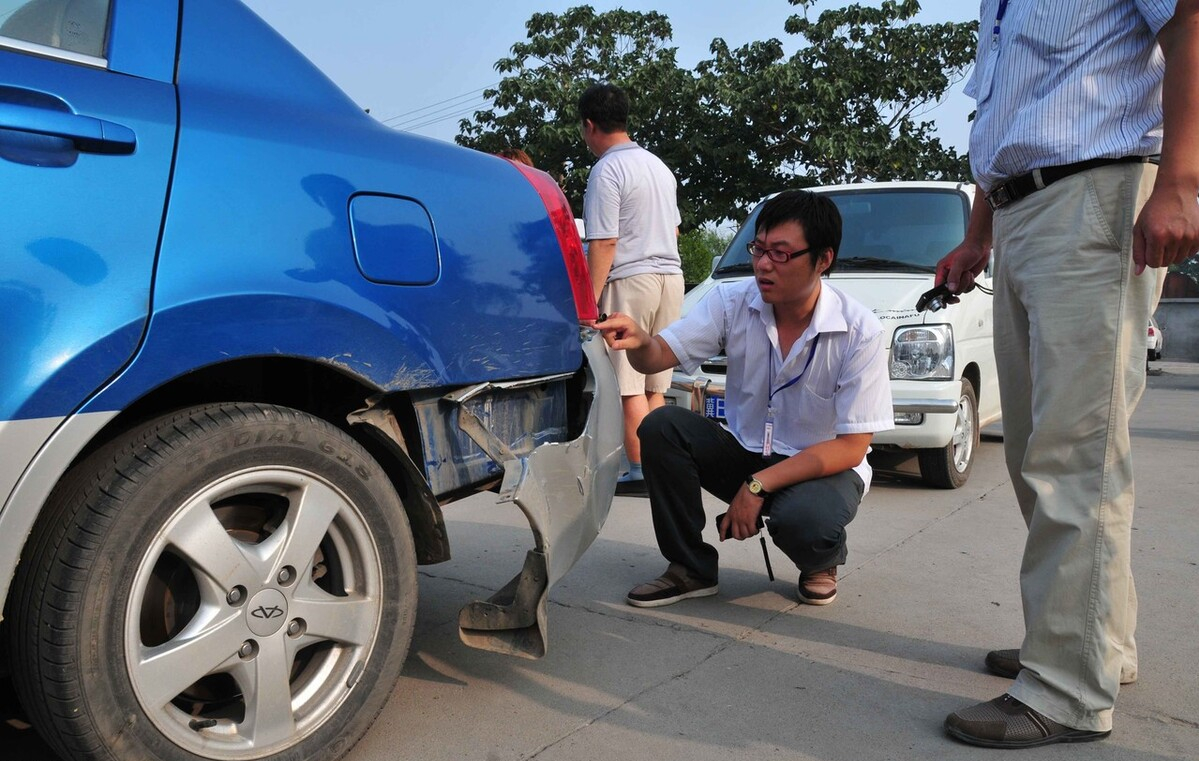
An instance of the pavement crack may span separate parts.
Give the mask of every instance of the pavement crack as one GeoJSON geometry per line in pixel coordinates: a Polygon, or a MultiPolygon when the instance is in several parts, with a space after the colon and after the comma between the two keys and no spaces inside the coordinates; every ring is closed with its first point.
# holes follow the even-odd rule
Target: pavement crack
{"type": "Polygon", "coordinates": [[[1133,717],[1141,720],[1169,726],[1180,727],[1190,729],[1199,729],[1199,722],[1193,720],[1162,713],[1129,713],[1133,717]]]}
{"type": "Polygon", "coordinates": [[[983,492],[978,496],[965,502],[952,510],[930,521],[917,530],[901,538],[853,567],[846,566],[843,572],[839,574],[840,578],[846,578],[856,571],[873,564],[894,551],[899,549],[917,537],[935,527],[940,523],[954,517],[963,511],[985,500],[996,492],[1007,492],[1010,488],[1010,480],[1004,480],[990,489],[983,492]]]}
{"type": "Polygon", "coordinates": [[[723,641],[702,658],[688,667],[645,687],[638,692],[628,697],[620,703],[594,716],[565,733],[553,741],[543,746],[530,755],[529,759],[536,759],[543,753],[616,712],[637,701],[647,694],[662,687],[685,678],[736,642],[741,641],[750,635],[747,633],[734,639],[725,637],[723,641]]]}
{"type": "Polygon", "coordinates": [[[556,608],[578,610],[610,618],[614,618],[627,623],[655,626],[677,632],[683,632],[703,635],[723,642],[729,639],[727,635],[716,632],[696,628],[693,624],[686,624],[650,617],[639,616],[634,613],[625,613],[609,608],[600,608],[584,605],[571,604],[550,600],[549,603],[556,608]]]}
{"type": "Polygon", "coordinates": [[[702,634],[720,641],[703,657],[688,667],[645,687],[609,709],[592,717],[534,752],[528,759],[536,759],[543,753],[616,712],[637,701],[647,694],[685,678],[734,645],[743,643],[755,634],[764,632],[766,626],[780,617],[800,607],[800,603],[793,603],[771,614],[754,626],[748,626],[735,636],[697,629],[693,626],[647,617],[620,615],[608,610],[597,610],[587,606],[572,606],[554,602],[558,607],[575,608],[602,615],[616,617],[632,623],[662,627],[677,631],[702,634]]]}
{"type": "Polygon", "coordinates": [[[451,576],[435,574],[418,569],[418,575],[433,580],[446,581],[462,585],[468,587],[485,591],[490,590],[493,592],[500,587],[494,588],[474,582],[451,576]]]}

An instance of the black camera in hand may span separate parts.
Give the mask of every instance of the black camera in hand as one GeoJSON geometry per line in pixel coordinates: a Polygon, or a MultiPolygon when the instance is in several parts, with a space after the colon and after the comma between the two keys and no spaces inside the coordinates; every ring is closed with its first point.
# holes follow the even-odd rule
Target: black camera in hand
{"type": "Polygon", "coordinates": [[[922,312],[926,311],[936,312],[948,305],[947,298],[954,295],[949,289],[946,284],[941,284],[927,291],[920,296],[915,307],[917,312],[922,312]]]}

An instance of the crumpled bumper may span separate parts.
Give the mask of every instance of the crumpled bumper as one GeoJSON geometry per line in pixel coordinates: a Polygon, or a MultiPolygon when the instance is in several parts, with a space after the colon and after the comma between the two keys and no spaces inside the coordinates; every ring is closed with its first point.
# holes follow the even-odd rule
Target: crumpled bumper
{"type": "Polygon", "coordinates": [[[622,452],[623,424],[618,386],[599,334],[585,329],[583,344],[591,403],[583,433],[573,441],[540,445],[525,456],[506,461],[499,502],[513,502],[524,513],[534,534],[535,547],[527,553],[522,571],[488,600],[470,603],[459,612],[460,639],[468,646],[531,658],[542,657],[547,650],[546,607],[549,588],[568,572],[596,538],[610,510],[622,452]]]}

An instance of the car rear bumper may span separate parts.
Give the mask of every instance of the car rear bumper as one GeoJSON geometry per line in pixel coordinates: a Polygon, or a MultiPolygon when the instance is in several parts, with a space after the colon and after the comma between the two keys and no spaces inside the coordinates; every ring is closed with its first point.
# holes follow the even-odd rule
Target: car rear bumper
{"type": "Polygon", "coordinates": [[[522,571],[487,600],[470,603],[459,612],[460,637],[467,646],[527,657],[540,657],[547,651],[546,608],[549,588],[569,570],[598,536],[610,509],[623,450],[623,419],[618,384],[598,333],[591,333],[583,343],[591,404],[582,434],[572,441],[539,445],[531,453],[505,464],[499,502],[513,502],[526,516],[534,535],[535,547],[527,552],[522,571]]]}

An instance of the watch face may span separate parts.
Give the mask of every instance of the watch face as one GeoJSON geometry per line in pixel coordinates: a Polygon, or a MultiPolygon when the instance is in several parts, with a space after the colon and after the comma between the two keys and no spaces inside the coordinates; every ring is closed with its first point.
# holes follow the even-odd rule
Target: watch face
{"type": "Polygon", "coordinates": [[[749,482],[749,491],[754,494],[759,494],[762,490],[762,484],[755,479],[749,482]]]}

